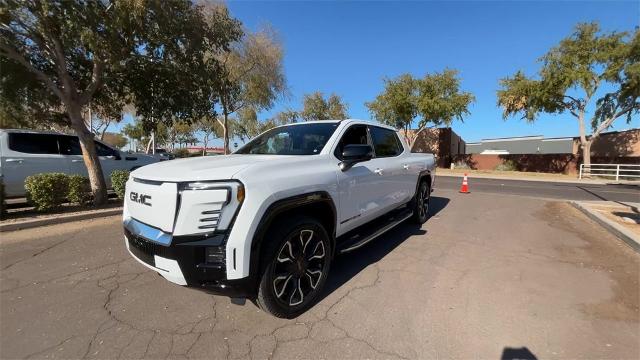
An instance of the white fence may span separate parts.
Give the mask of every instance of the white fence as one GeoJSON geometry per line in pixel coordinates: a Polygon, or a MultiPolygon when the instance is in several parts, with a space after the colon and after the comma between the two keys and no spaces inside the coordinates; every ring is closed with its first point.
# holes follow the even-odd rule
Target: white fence
{"type": "Polygon", "coordinates": [[[580,169],[579,178],[581,179],[585,177],[595,176],[602,177],[610,177],[615,178],[616,181],[628,179],[629,180],[634,179],[640,179],[640,164],[591,164],[589,165],[581,164],[580,169]]]}

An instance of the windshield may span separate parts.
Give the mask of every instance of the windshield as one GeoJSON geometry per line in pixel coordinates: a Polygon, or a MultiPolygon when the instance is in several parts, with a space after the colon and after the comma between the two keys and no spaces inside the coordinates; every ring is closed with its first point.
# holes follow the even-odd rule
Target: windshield
{"type": "Polygon", "coordinates": [[[272,129],[255,138],[237,151],[236,154],[263,154],[286,155],[314,155],[319,154],[339,124],[331,122],[332,123],[315,123],[284,126],[272,129]]]}

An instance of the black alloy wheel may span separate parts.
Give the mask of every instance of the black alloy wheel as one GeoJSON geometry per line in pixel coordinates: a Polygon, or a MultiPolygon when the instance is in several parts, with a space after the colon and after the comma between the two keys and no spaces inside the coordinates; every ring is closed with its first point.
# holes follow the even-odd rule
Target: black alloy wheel
{"type": "Polygon", "coordinates": [[[426,222],[429,216],[429,207],[431,191],[430,192],[430,187],[427,181],[422,181],[418,189],[414,203],[414,219],[418,224],[422,224],[426,222]]]}
{"type": "Polygon", "coordinates": [[[273,248],[271,260],[263,273],[258,294],[258,305],[264,310],[278,317],[292,318],[304,312],[318,296],[327,278],[331,257],[329,237],[321,224],[314,219],[307,217],[297,217],[283,224],[274,232],[273,243],[278,245],[273,248]]]}

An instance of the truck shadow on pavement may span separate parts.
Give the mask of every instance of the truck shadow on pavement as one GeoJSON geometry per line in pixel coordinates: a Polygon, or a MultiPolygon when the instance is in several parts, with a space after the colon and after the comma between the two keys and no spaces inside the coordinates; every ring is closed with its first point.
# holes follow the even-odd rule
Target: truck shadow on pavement
{"type": "MultiPolygon", "coordinates": [[[[317,303],[321,301],[371,264],[378,262],[408,238],[414,235],[423,235],[428,232],[410,221],[406,221],[359,249],[344,255],[337,255],[332,265],[323,293],[319,297],[316,302],[317,303]]],[[[451,200],[448,198],[432,196],[429,211],[431,219],[433,217],[446,207],[451,200]]]]}

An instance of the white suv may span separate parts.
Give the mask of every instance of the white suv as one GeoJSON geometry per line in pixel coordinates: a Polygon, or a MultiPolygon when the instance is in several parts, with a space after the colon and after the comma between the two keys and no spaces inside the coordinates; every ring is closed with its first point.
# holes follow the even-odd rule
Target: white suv
{"type": "MultiPolygon", "coordinates": [[[[25,195],[24,183],[27,176],[43,173],[59,172],[71,175],[88,175],[77,136],[42,131],[2,129],[0,133],[0,175],[5,187],[5,193],[7,197],[20,197],[25,195]]],[[[97,140],[96,147],[101,163],[107,186],[110,187],[110,173],[115,170],[134,170],[142,166],[159,161],[149,156],[143,155],[129,155],[121,152],[97,140]]]]}
{"type": "Polygon", "coordinates": [[[274,128],[262,134],[231,155],[180,159],[147,166],[134,171],[127,182],[123,217],[126,247],[137,260],[172,282],[232,297],[256,299],[261,308],[278,317],[295,317],[314,303],[324,285],[333,256],[357,249],[409,218],[421,224],[427,220],[430,195],[435,180],[435,160],[433,155],[412,153],[392,127],[355,120],[298,123],[274,128]]]}

